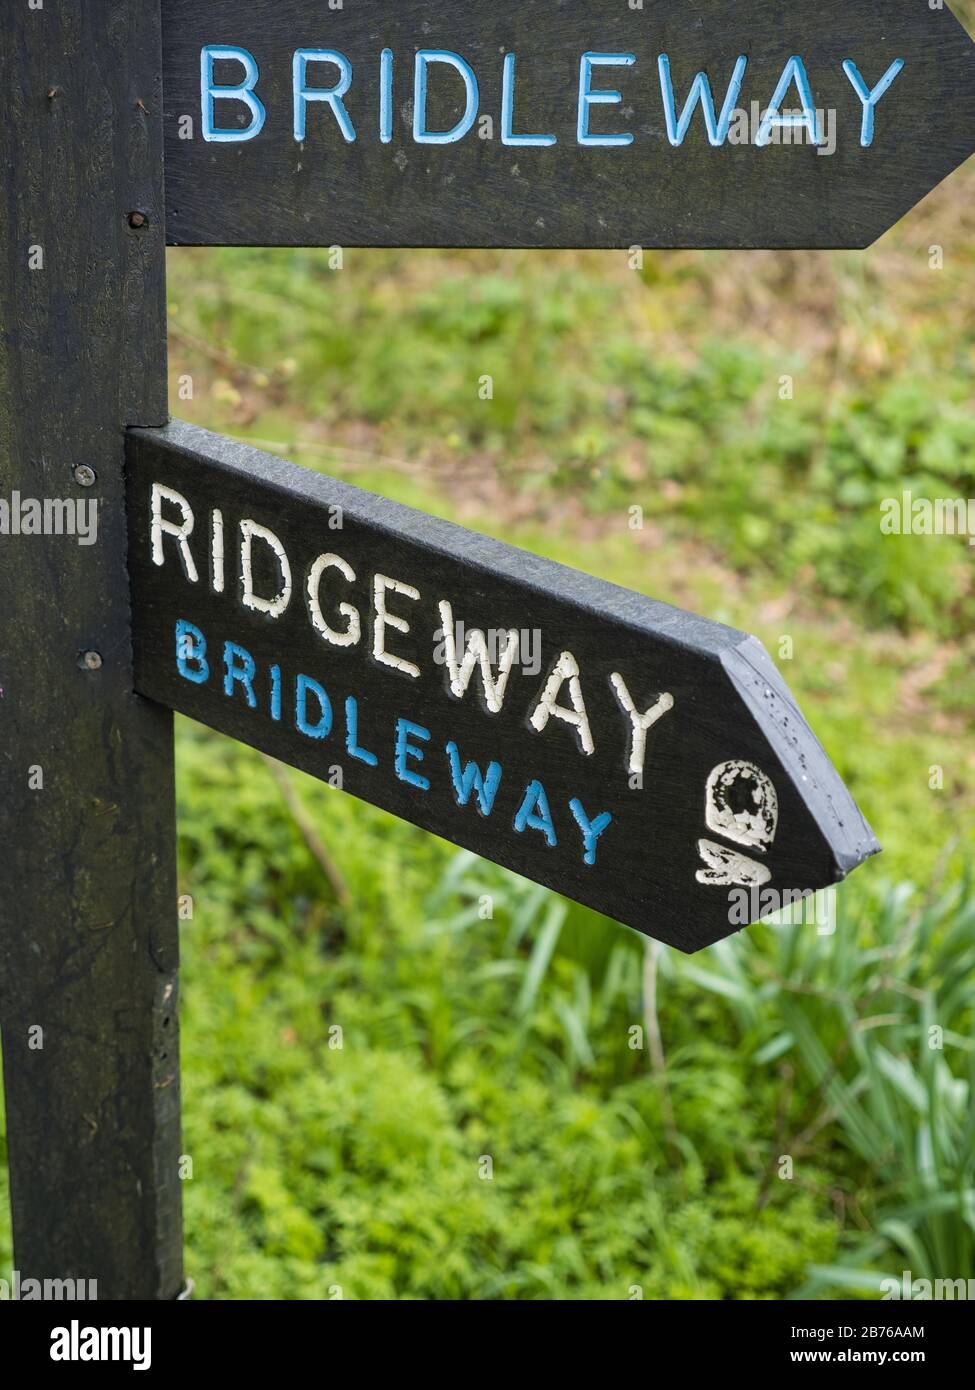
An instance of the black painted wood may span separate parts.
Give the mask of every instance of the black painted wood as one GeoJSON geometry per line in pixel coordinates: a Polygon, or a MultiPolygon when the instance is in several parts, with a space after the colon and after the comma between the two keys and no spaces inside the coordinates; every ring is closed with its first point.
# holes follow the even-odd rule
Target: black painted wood
{"type": "MultiPolygon", "coordinates": [[[[128,501],[137,689],[158,701],[512,869],[688,952],[735,931],[730,884],[699,881],[715,855],[742,854],[779,895],[817,889],[835,882],[880,848],[758,640],[190,426],[175,422],[165,429],[132,431],[128,456],[128,501]],[[498,711],[491,712],[478,670],[463,695],[453,691],[443,644],[443,599],[466,632],[525,632],[498,711]],[[736,760],[760,769],[773,784],[779,813],[774,833],[747,844],[733,821],[707,822],[707,786],[715,769],[736,760]],[[581,727],[553,714],[542,729],[531,722],[555,662],[567,651],[574,657],[594,751],[586,752],[581,727]],[[455,794],[448,745],[455,744],[459,764],[500,765],[500,781],[488,814],[455,794]],[[632,725],[613,686],[620,675],[640,713],[669,696],[673,703],[648,731],[642,783],[633,777],[632,725]],[[392,666],[376,655],[375,575],[413,589],[386,593],[385,604],[410,629],[383,628],[379,649],[416,669],[392,666]],[[341,558],[348,571],[329,564],[314,592],[332,635],[358,631],[358,640],[338,646],[312,622],[308,577],[323,552],[341,558]],[[543,829],[514,825],[531,783],[543,785],[556,844],[543,829]],[[572,802],[579,801],[590,823],[606,811],[613,819],[595,841],[595,863],[587,865],[572,802]],[[317,681],[331,706],[330,731],[319,695],[306,699],[305,725],[326,735],[312,738],[297,727],[297,676],[317,681]],[[370,766],[348,748],[348,698],[356,701],[356,744],[377,760],[370,766]],[[244,586],[244,521],[272,533],[250,541],[250,594],[244,586]],[[399,720],[419,726],[406,740],[413,749],[396,772],[399,720]],[[228,665],[251,674],[250,683],[228,677],[227,643],[236,644],[228,665]],[[281,605],[279,614],[246,605],[253,598],[281,605]],[[221,535],[222,566],[214,561],[213,535],[221,535]],[[280,709],[271,702],[279,678],[280,709]]],[[[731,811],[753,811],[757,774],[732,775],[731,811]]],[[[555,704],[577,715],[568,683],[556,693],[555,704]]],[[[536,792],[528,809],[545,822],[536,792]]]]}
{"type": "Polygon", "coordinates": [[[148,0],[50,0],[42,9],[7,2],[0,17],[0,249],[0,497],[97,503],[97,542],[80,546],[71,534],[0,534],[0,1007],[16,1266],[26,1279],[96,1279],[99,1298],[172,1298],[181,1286],[175,845],[171,714],[133,694],[123,487],[124,426],[161,423],[167,418],[162,177],[161,51],[158,6],[148,0]],[[84,652],[99,653],[100,670],[79,663],[84,652]],[[94,486],[84,487],[79,466],[95,470],[94,486]]]}
{"type": "MultiPolygon", "coordinates": [[[[648,0],[637,10],[622,0],[497,0],[477,6],[438,0],[352,0],[336,11],[315,0],[164,0],[167,234],[174,244],[580,247],[835,247],[869,245],[975,150],[975,48],[950,11],[915,0],[823,0],[817,5],[784,4],[781,0],[648,0]],[[697,71],[707,71],[720,109],[739,54],[749,59],[738,107],[768,107],[789,57],[803,57],[816,106],[835,115],[835,153],[825,156],[808,145],[709,144],[699,108],[681,148],[668,141],[657,60],[669,55],[679,113],[697,71]],[[479,112],[493,120],[493,138],[482,139],[479,124],[455,144],[416,144],[412,133],[413,63],[416,48],[455,50],[469,62],[479,82],[479,112]],[[252,53],[261,72],[257,92],[268,113],[261,133],[246,143],[205,142],[201,130],[201,49],[208,44],[235,45],[252,53]],[[293,130],[292,58],[296,48],[337,49],[351,61],[354,75],[345,102],[357,139],[347,144],[328,105],[309,104],[306,139],[298,145],[293,130]],[[586,51],[634,54],[634,66],[597,69],[592,88],[622,92],[620,105],[592,107],[592,132],[633,134],[629,147],[583,148],[576,142],[580,59],[586,51]],[[869,149],[860,145],[862,105],[841,65],[851,57],[871,89],[898,57],[907,64],[877,107],[875,138],[869,149]],[[502,63],[509,51],[516,55],[513,131],[557,136],[555,147],[515,147],[501,142],[502,63]],[[395,55],[392,139],[380,141],[380,53],[387,46],[395,55]]],[[[430,129],[449,130],[464,112],[460,76],[439,67],[430,73],[430,129]]],[[[217,125],[238,129],[251,119],[241,103],[217,101],[217,125]]],[[[331,64],[311,65],[309,83],[331,87],[339,75],[331,64]]],[[[244,79],[238,62],[216,65],[217,81],[230,85],[244,79]]]]}

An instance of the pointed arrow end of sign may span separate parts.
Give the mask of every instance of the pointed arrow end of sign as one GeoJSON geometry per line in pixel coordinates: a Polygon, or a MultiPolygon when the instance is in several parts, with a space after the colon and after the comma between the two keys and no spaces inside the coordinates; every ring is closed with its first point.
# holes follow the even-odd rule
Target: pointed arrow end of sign
{"type": "MultiPolygon", "coordinates": [[[[806,720],[762,643],[753,636],[722,654],[722,664],[737,693],[764,736],[807,820],[800,837],[805,843],[802,868],[797,862],[795,887],[824,888],[843,880],[857,867],[882,851],[882,846],[806,720]],[[811,863],[819,881],[808,884],[798,881],[811,863]],[[809,858],[808,847],[818,839],[818,849],[809,858]]],[[[788,853],[783,867],[788,871],[788,853]]]]}
{"type": "Polygon", "coordinates": [[[868,249],[975,155],[975,38],[948,5],[932,5],[919,21],[908,14],[900,19],[913,32],[919,22],[914,47],[914,63],[919,78],[917,107],[913,125],[902,139],[897,154],[899,175],[895,176],[893,160],[887,188],[891,200],[883,208],[879,199],[856,249],[868,249]]]}

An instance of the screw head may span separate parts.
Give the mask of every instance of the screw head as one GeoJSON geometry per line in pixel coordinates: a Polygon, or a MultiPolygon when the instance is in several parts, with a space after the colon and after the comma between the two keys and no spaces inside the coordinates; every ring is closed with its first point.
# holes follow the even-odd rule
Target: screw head
{"type": "Polygon", "coordinates": [[[94,650],[87,650],[80,654],[79,661],[79,665],[83,670],[92,671],[96,671],[102,669],[103,661],[101,654],[94,650]]]}
{"type": "Polygon", "coordinates": [[[135,229],[140,229],[146,226],[148,222],[146,214],[138,210],[130,212],[128,220],[131,227],[135,229]]]}
{"type": "Polygon", "coordinates": [[[87,488],[93,486],[96,481],[97,477],[94,469],[86,464],[79,464],[73,470],[73,475],[76,482],[81,486],[87,488]]]}

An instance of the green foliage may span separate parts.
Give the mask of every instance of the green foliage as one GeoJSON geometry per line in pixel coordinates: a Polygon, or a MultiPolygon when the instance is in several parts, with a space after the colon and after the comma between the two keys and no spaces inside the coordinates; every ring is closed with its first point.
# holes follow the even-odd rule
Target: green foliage
{"type": "Polygon", "coordinates": [[[837,1234],[829,1199],[814,1187],[799,1194],[768,1188],[760,1155],[775,1109],[775,1087],[730,1065],[710,996],[695,988],[683,993],[667,1083],[681,1141],[675,1151],[668,1136],[663,1087],[631,1030],[642,1027],[643,938],[302,777],[295,784],[340,862],[356,907],[344,913],[333,904],[320,867],[295,833],[265,765],[248,751],[184,725],[180,731],[182,849],[194,917],[184,928],[184,1148],[195,1164],[186,1192],[190,1268],[203,1295],[305,1297],[533,1298],[628,1298],[637,1285],[646,1297],[781,1297],[803,1278],[807,1266],[836,1258],[837,1234]]]}
{"type": "Polygon", "coordinates": [[[923,900],[908,886],[889,891],[880,902],[858,903],[840,919],[835,939],[787,927],[754,929],[713,949],[707,965],[684,967],[693,982],[717,992],[734,1010],[741,1044],[765,1059],[794,1067],[809,1097],[799,1134],[826,1127],[843,1149],[848,1173],[872,1185],[864,1205],[870,1231],[854,1240],[845,1265],[816,1270],[806,1291],[827,1287],[837,1297],[849,1286],[876,1289],[882,1276],[898,1278],[906,1266],[918,1280],[970,1278],[975,1265],[975,896],[969,875],[923,900]]]}
{"type": "Polygon", "coordinates": [[[355,909],[338,909],[315,858],[300,840],[260,758],[186,725],[180,729],[182,857],[196,912],[184,929],[185,1147],[195,1164],[186,1192],[190,1266],[203,1294],[236,1297],[621,1298],[782,1297],[802,1287],[835,1295],[838,1280],[902,1225],[949,1274],[967,1257],[956,1210],[943,1209],[946,1191],[968,1203],[971,1145],[965,1142],[975,903],[962,881],[919,910],[905,889],[881,899],[854,881],[844,892],[836,937],[809,928],[753,928],[698,960],[657,950],[659,1027],[666,1044],[665,1080],[650,1059],[645,981],[649,949],[639,936],[301,776],[295,784],[345,875],[355,909]],[[950,1126],[937,1129],[917,1107],[928,1083],[950,1126]],[[932,1019],[945,1029],[945,1052],[926,1048],[932,1019]],[[794,1151],[795,1179],[782,1182],[776,1164],[794,1151]],[[939,1167],[934,1177],[924,1156],[933,1142],[939,1167]],[[816,1139],[797,1148],[792,1141],[811,1127],[816,1139]]]}
{"type": "MultiPolygon", "coordinates": [[[[784,584],[814,581],[822,592],[845,601],[871,623],[925,628],[947,635],[969,631],[975,612],[970,557],[964,536],[887,536],[880,530],[881,502],[908,489],[917,497],[967,498],[974,490],[975,417],[964,360],[970,329],[960,326],[948,365],[944,343],[925,335],[932,309],[911,321],[908,307],[935,275],[922,255],[888,273],[906,277],[904,315],[884,317],[875,280],[851,255],[818,262],[823,300],[833,302],[829,350],[800,338],[781,346],[728,305],[715,313],[709,292],[731,263],[726,255],[651,256],[641,276],[621,256],[509,255],[348,252],[345,270],[330,270],[326,253],[243,250],[173,258],[174,324],[192,363],[202,366],[200,343],[215,339],[225,345],[219,365],[223,397],[243,421],[285,402],[318,430],[368,429],[379,453],[463,469],[471,457],[510,486],[554,499],[567,492],[607,517],[635,504],[675,532],[709,540],[728,563],[784,584]]],[[[799,265],[785,256],[774,267],[799,265]]],[[[957,283],[946,269],[940,283],[957,283]]]]}

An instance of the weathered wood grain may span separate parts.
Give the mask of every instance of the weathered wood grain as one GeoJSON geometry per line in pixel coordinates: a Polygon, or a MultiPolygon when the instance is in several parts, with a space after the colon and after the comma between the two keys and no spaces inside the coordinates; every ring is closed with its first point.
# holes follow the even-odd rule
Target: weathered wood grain
{"type": "Polygon", "coordinates": [[[169,1298],[181,1285],[175,844],[171,714],[133,694],[122,468],[125,425],[161,423],[167,418],[162,173],[161,54],[158,6],[150,0],[51,0],[42,8],[6,3],[0,25],[0,496],[97,502],[97,543],[81,546],[73,535],[0,534],[0,1006],[16,1265],[23,1278],[97,1279],[99,1298],[169,1298]],[[95,470],[95,485],[85,488],[74,475],[79,465],[95,470]],[[78,659],[89,650],[101,656],[101,669],[86,669],[78,659]]]}
{"type": "MultiPolygon", "coordinates": [[[[828,247],[869,245],[975,150],[975,47],[947,7],[930,7],[922,0],[822,0],[818,5],[790,5],[778,0],[647,0],[639,10],[620,0],[497,0],[474,6],[443,0],[354,0],[337,10],[312,0],[164,0],[167,232],[171,243],[377,246],[646,247],[828,247]],[[768,107],[789,57],[804,58],[816,107],[836,115],[836,152],[825,156],[810,146],[710,145],[698,108],[685,142],[675,149],[668,138],[657,61],[669,55],[679,114],[697,71],[706,71],[721,107],[738,57],[749,59],[738,107],[768,107]],[[452,50],[468,61],[479,82],[479,112],[493,121],[492,139],[479,124],[455,144],[415,144],[413,137],[413,62],[416,48],[452,50]],[[207,44],[238,45],[253,54],[261,73],[257,90],[268,114],[261,133],[247,143],[207,143],[201,136],[201,49],[207,44]],[[309,104],[306,138],[297,144],[293,129],[292,58],[298,48],[335,49],[350,60],[354,76],[345,103],[357,139],[346,143],[327,104],[309,104]],[[622,102],[592,108],[592,131],[633,135],[628,147],[582,147],[577,141],[580,56],[586,51],[633,54],[633,66],[598,69],[592,86],[622,92],[622,102]],[[871,89],[897,58],[907,64],[877,107],[874,142],[861,147],[861,102],[842,68],[850,57],[871,89]],[[502,143],[501,114],[503,55],[516,54],[513,132],[555,135],[555,146],[518,147],[502,143]],[[380,139],[380,53],[392,50],[394,79],[390,142],[380,139]]],[[[431,129],[448,130],[464,112],[458,74],[437,68],[429,79],[431,129]]],[[[232,129],[250,121],[243,105],[217,101],[217,124],[232,129]]],[[[333,86],[338,70],[323,63],[309,69],[310,85],[333,86]]],[[[242,81],[239,63],[218,64],[217,81],[242,81]]]]}
{"type": "MultiPolygon", "coordinates": [[[[749,858],[779,895],[832,885],[880,848],[758,640],[187,425],[174,423],[165,429],[132,431],[128,459],[128,504],[137,688],[149,697],[323,779],[377,805],[687,952],[736,931],[728,886],[702,881],[701,840],[749,858]],[[778,802],[778,825],[758,848],[707,821],[707,788],[713,769],[734,760],[755,766],[772,781],[778,802]],[[465,631],[526,633],[498,709],[491,711],[479,671],[459,695],[443,647],[443,599],[465,631]],[[565,651],[575,658],[593,749],[585,752],[582,728],[554,715],[541,729],[532,720],[550,673],[565,651]],[[459,805],[447,748],[452,743],[461,766],[498,764],[500,780],[487,815],[471,799],[459,805]],[[632,727],[613,686],[620,675],[640,713],[667,697],[673,702],[648,731],[641,780],[632,780],[632,727]],[[532,782],[543,784],[554,833],[515,824],[532,782]],[[259,601],[291,596],[278,614],[245,605],[244,521],[273,533],[250,542],[251,590],[259,601]],[[414,590],[386,593],[387,608],[410,627],[383,629],[377,652],[375,575],[414,590]],[[590,822],[606,811],[613,818],[596,840],[595,863],[587,864],[572,801],[580,803],[590,822]],[[325,568],[314,591],[332,635],[313,623],[308,580],[322,553],[337,556],[349,569],[325,568]],[[304,733],[297,723],[297,676],[317,681],[331,705],[330,730],[317,694],[305,707],[304,733]],[[347,747],[349,696],[356,701],[357,742],[375,761],[367,764],[347,747]],[[417,726],[405,764],[396,767],[398,721],[417,726]],[[240,649],[229,665],[254,668],[250,687],[226,676],[225,645],[240,649]],[[220,513],[223,567],[212,562],[213,513],[220,513]],[[178,651],[176,625],[182,621],[196,634],[178,651]],[[359,638],[337,646],[331,636],[354,631],[359,638]],[[279,672],[280,707],[273,707],[274,667],[279,672]],[[183,543],[172,533],[192,522],[183,543]],[[290,576],[273,551],[282,546],[290,576]],[[416,671],[386,661],[389,652],[416,671]]],[[[568,683],[555,702],[576,715],[568,683]]],[[[732,800],[756,784],[738,784],[732,800]]]]}

